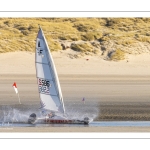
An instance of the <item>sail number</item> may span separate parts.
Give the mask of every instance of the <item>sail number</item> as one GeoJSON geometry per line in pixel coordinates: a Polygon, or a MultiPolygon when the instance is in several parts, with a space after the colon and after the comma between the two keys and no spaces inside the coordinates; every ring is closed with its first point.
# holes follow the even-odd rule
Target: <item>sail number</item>
{"type": "Polygon", "coordinates": [[[38,78],[40,79],[38,79],[39,91],[41,93],[50,94],[49,89],[50,85],[51,87],[50,81],[43,79],[38,78]]]}

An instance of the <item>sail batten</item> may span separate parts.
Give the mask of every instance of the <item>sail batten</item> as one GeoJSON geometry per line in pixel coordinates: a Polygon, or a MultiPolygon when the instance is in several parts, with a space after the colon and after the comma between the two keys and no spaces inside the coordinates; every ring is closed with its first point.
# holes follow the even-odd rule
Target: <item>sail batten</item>
{"type": "Polygon", "coordinates": [[[35,59],[36,69],[36,73],[39,91],[39,93],[41,101],[41,108],[44,109],[52,111],[56,111],[60,112],[65,113],[64,102],[63,104],[63,99],[59,82],[55,66],[46,40],[41,28],[40,28],[37,36],[36,47],[35,59]]]}

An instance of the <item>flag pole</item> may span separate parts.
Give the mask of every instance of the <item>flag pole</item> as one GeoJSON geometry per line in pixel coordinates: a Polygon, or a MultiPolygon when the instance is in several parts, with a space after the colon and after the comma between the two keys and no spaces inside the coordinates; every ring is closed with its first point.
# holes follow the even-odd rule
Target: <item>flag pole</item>
{"type": "Polygon", "coordinates": [[[19,93],[17,93],[19,101],[20,105],[21,104],[20,97],[19,98],[19,93]]]}

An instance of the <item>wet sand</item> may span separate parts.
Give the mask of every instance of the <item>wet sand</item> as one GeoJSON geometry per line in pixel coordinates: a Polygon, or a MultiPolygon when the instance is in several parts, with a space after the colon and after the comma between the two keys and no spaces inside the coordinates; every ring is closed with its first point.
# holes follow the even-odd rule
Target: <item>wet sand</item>
{"type": "MultiPolygon", "coordinates": [[[[100,132],[99,133],[103,132],[107,133],[109,132],[111,133],[118,132],[116,133],[121,132],[150,132],[150,127],[12,127],[14,128],[10,127],[2,127],[4,128],[0,128],[0,132],[31,132],[29,133],[41,132],[45,133],[49,132],[62,133],[66,132],[81,133],[96,133],[100,132]]],[[[90,137],[90,135],[86,136],[89,137],[90,137]]]]}
{"type": "MultiPolygon", "coordinates": [[[[94,110],[95,115],[94,120],[97,121],[146,121],[150,120],[150,91],[149,93],[150,85],[150,76],[137,76],[125,75],[127,76],[119,75],[59,75],[65,105],[68,111],[72,107],[76,108],[80,110],[86,106],[86,110],[89,113],[94,110]],[[82,102],[84,96],[86,100],[85,106],[82,102]]],[[[39,97],[38,92],[35,75],[12,75],[4,74],[0,76],[0,107],[3,108],[7,105],[12,106],[16,108],[21,109],[23,105],[28,105],[32,108],[38,107],[39,103],[39,97]],[[20,106],[18,103],[18,99],[12,87],[13,81],[17,82],[20,98],[22,103],[20,106]]],[[[150,132],[150,127],[43,127],[15,127],[11,128],[5,127],[1,127],[0,132],[150,132]]]]}

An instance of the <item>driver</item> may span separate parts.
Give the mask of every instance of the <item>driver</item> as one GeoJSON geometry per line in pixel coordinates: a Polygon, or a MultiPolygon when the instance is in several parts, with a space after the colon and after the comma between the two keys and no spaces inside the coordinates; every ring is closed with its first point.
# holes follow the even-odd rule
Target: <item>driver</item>
{"type": "Polygon", "coordinates": [[[55,114],[51,112],[48,114],[49,119],[50,118],[51,118],[55,116],[55,114]]]}

